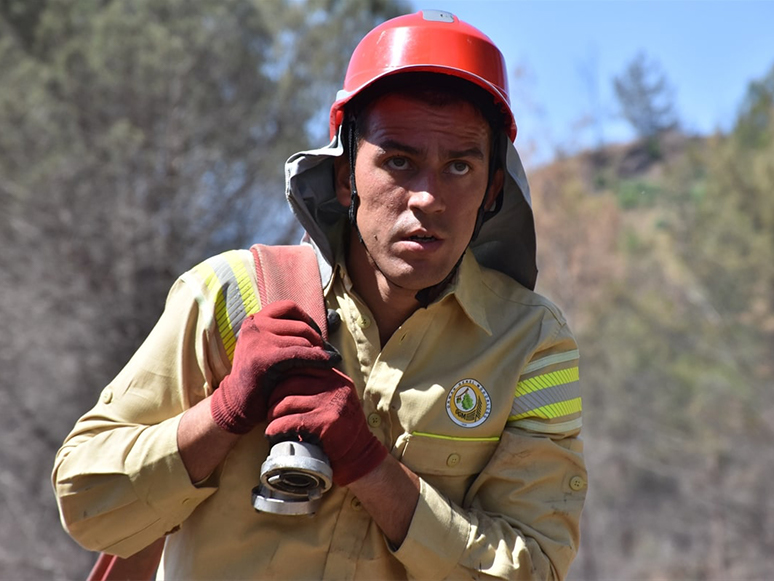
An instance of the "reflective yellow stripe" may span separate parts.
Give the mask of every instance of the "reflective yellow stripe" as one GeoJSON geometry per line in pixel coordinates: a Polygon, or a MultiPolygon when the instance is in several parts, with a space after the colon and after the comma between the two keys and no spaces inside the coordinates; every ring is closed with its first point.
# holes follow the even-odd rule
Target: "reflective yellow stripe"
{"type": "Polygon", "coordinates": [[[569,369],[560,370],[526,379],[519,382],[516,395],[521,395],[534,392],[545,388],[569,383],[579,380],[579,369],[577,366],[569,369]]]}
{"type": "MultiPolygon", "coordinates": [[[[229,360],[233,360],[236,341],[236,336],[234,329],[237,323],[241,325],[243,318],[244,306],[242,285],[239,281],[232,265],[237,255],[237,251],[230,251],[222,255],[211,258],[196,266],[194,270],[203,280],[209,291],[215,294],[214,301],[214,313],[217,326],[225,350],[229,360]],[[228,284],[231,280],[235,281],[240,293],[230,293],[227,297],[227,292],[232,285],[228,284]],[[229,305],[229,301],[235,304],[229,305]]],[[[245,268],[239,269],[244,272],[245,268]]]]}
{"type": "Polygon", "coordinates": [[[215,316],[219,331],[226,351],[228,356],[229,360],[233,360],[233,356],[236,342],[236,338],[233,329],[227,305],[224,289],[222,287],[217,290],[215,302],[215,316]]]}
{"type": "Polygon", "coordinates": [[[208,260],[197,265],[194,270],[210,291],[214,290],[220,284],[214,270],[208,260]]]}
{"type": "Polygon", "coordinates": [[[575,419],[570,417],[580,415],[581,409],[579,370],[577,366],[571,368],[550,372],[520,381],[517,387],[508,421],[512,422],[528,418],[546,420],[575,419]]]}
{"type": "Polygon", "coordinates": [[[422,436],[432,438],[445,440],[458,441],[465,441],[496,442],[500,440],[500,436],[488,437],[456,437],[437,434],[428,433],[420,432],[412,432],[412,435],[422,436]]]}
{"type": "Polygon", "coordinates": [[[212,323],[213,319],[227,356],[232,362],[237,338],[242,324],[246,317],[260,311],[260,301],[253,277],[254,267],[248,250],[232,250],[210,258],[196,266],[182,277],[192,288],[201,307],[202,316],[212,323]]]}

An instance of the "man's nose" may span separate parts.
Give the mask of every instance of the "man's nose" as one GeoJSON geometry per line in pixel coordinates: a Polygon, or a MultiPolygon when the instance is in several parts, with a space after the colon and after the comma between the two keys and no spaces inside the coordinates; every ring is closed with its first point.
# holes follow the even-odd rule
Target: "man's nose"
{"type": "Polygon", "coordinates": [[[441,181],[437,175],[433,172],[428,171],[426,172],[421,172],[417,177],[410,185],[408,207],[412,210],[420,211],[424,213],[438,213],[443,211],[446,207],[442,191],[441,181]]]}

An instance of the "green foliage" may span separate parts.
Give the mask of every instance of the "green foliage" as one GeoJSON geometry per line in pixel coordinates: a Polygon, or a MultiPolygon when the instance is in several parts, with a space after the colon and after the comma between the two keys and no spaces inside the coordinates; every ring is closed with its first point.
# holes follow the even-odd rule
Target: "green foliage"
{"type": "Polygon", "coordinates": [[[661,192],[661,188],[657,185],[649,181],[637,178],[633,179],[622,180],[618,185],[618,197],[620,206],[626,210],[637,208],[651,207],[654,206],[661,192]]]}
{"type": "Polygon", "coordinates": [[[765,148],[772,139],[771,124],[774,117],[774,65],[770,71],[763,79],[751,82],[744,99],[734,129],[734,134],[743,146],[754,148],[765,148]]]}
{"type": "MultiPolygon", "coordinates": [[[[697,196],[694,189],[691,199],[695,202],[687,212],[688,220],[683,232],[681,251],[694,263],[694,271],[704,286],[711,301],[725,306],[733,316],[746,315],[753,317],[755,312],[771,313],[774,308],[774,198],[771,194],[774,189],[774,140],[751,151],[741,140],[727,139],[712,150],[709,164],[710,172],[701,189],[701,196],[697,196]]],[[[774,117],[768,131],[774,130],[774,117]]]]}

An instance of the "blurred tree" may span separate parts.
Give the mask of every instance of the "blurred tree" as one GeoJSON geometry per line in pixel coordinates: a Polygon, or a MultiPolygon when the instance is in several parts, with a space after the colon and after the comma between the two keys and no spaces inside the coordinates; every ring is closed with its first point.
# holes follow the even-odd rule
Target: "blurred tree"
{"type": "MultiPolygon", "coordinates": [[[[681,191],[688,192],[679,199],[680,212],[684,222],[676,232],[677,248],[689,264],[703,295],[724,323],[731,326],[742,326],[755,334],[752,349],[746,351],[754,368],[761,368],[762,362],[771,359],[763,354],[774,350],[774,198],[771,194],[774,188],[774,68],[768,76],[750,84],[731,135],[713,140],[705,158],[705,169],[701,176],[681,191]]],[[[770,374],[774,377],[771,364],[765,364],[770,374]]]]}
{"type": "Polygon", "coordinates": [[[774,115],[774,65],[771,70],[764,78],[751,82],[745,96],[733,131],[737,139],[741,140],[742,144],[752,147],[765,147],[772,136],[770,129],[771,122],[774,115]]]}
{"type": "Polygon", "coordinates": [[[283,198],[283,163],[289,154],[327,137],[327,109],[341,83],[348,56],[361,36],[375,24],[402,11],[399,3],[386,0],[198,0],[102,0],[54,1],[0,0],[0,316],[7,331],[0,340],[0,424],[3,436],[0,509],[6,516],[0,529],[0,578],[82,577],[84,560],[58,527],[48,478],[54,451],[78,415],[92,404],[96,393],[120,369],[156,320],[173,277],[212,253],[256,241],[287,241],[298,236],[283,198]]]}
{"type": "Polygon", "coordinates": [[[632,127],[638,137],[645,141],[653,158],[661,157],[657,142],[660,134],[678,127],[678,121],[674,106],[673,90],[657,61],[649,60],[644,52],[640,52],[628,65],[621,75],[614,77],[614,90],[623,116],[632,127]]]}

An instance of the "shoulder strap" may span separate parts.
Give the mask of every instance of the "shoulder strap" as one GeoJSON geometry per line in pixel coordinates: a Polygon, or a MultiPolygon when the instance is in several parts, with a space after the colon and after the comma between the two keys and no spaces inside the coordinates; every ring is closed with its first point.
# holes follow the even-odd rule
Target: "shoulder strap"
{"type": "Polygon", "coordinates": [[[324,339],[328,339],[326,311],[320,274],[316,256],[312,248],[304,245],[284,246],[271,246],[256,244],[250,248],[255,258],[257,282],[261,305],[288,299],[297,303],[319,326],[324,339]]]}
{"type": "MultiPolygon", "coordinates": [[[[293,300],[317,323],[325,340],[328,339],[326,311],[320,274],[316,256],[312,248],[308,246],[271,246],[256,244],[250,249],[255,259],[256,276],[261,306],[280,300],[293,300]]],[[[101,553],[86,581],[115,581],[121,579],[129,579],[141,581],[153,579],[161,559],[165,538],[161,537],[144,549],[127,559],[101,553]]]]}

